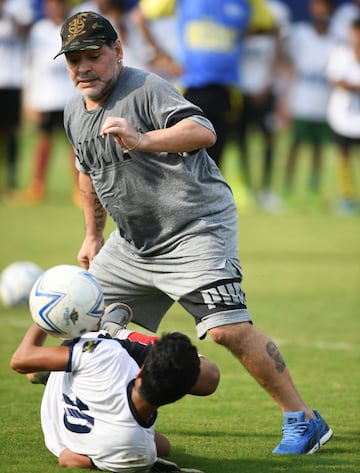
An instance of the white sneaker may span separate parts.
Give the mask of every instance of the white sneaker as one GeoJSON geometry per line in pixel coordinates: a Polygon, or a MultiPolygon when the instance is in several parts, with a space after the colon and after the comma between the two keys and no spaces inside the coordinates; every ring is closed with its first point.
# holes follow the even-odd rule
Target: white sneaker
{"type": "Polygon", "coordinates": [[[283,212],[284,208],[283,202],[282,202],[281,198],[274,194],[268,191],[264,191],[259,194],[258,199],[258,203],[259,205],[264,211],[275,214],[279,214],[283,212]]]}

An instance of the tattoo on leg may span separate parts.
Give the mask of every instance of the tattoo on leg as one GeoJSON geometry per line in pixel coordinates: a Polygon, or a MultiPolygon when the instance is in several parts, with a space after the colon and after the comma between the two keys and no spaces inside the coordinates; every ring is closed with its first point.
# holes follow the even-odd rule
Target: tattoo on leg
{"type": "Polygon", "coordinates": [[[285,370],[286,364],[277,346],[276,346],[274,342],[270,341],[269,341],[266,346],[266,350],[268,354],[275,362],[275,367],[278,372],[281,373],[285,370]]]}

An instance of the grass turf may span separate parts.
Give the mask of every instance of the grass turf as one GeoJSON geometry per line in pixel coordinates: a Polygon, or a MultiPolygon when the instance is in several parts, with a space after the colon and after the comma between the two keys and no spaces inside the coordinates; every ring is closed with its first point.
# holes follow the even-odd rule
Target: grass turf
{"type": "MultiPolygon", "coordinates": [[[[320,209],[304,213],[301,205],[281,216],[269,216],[256,211],[247,212],[239,206],[241,259],[245,274],[244,286],[255,322],[279,344],[299,389],[306,401],[314,408],[318,408],[334,430],[334,439],[314,456],[274,456],[270,453],[280,439],[282,419],[276,405],[226,350],[207,339],[197,343],[192,320],[179,305],[174,305],[165,318],[159,331],[181,330],[190,335],[202,353],[219,364],[222,375],[219,388],[213,396],[206,398],[187,397],[173,405],[163,407],[159,413],[158,430],[168,436],[173,446],[171,458],[183,467],[197,467],[208,473],[273,473],[293,471],[300,473],[322,473],[326,471],[353,473],[358,472],[360,462],[358,413],[360,404],[359,341],[360,224],[358,217],[338,217],[320,209]]],[[[50,171],[48,196],[45,202],[34,207],[4,203],[0,205],[1,233],[0,270],[12,262],[25,259],[33,261],[46,268],[63,263],[76,264],[76,253],[82,241],[83,223],[81,210],[73,206],[71,200],[71,175],[62,153],[63,146],[60,141],[50,171]]],[[[0,420],[0,470],[4,473],[43,473],[59,471],[56,460],[44,447],[39,418],[39,408],[43,387],[30,385],[24,377],[9,370],[10,357],[31,321],[26,308],[7,309],[0,307],[2,338],[0,346],[0,420]]],[[[334,161],[330,156],[326,166],[324,200],[333,198],[334,161]]],[[[28,181],[31,136],[24,145],[20,171],[21,186],[28,181]]],[[[236,165],[228,159],[223,170],[234,186],[236,182],[236,165]]],[[[282,164],[280,159],[277,172],[281,174],[282,164]]],[[[109,222],[107,232],[111,231],[113,225],[109,222]]],[[[308,171],[303,165],[302,177],[308,171]]]]}

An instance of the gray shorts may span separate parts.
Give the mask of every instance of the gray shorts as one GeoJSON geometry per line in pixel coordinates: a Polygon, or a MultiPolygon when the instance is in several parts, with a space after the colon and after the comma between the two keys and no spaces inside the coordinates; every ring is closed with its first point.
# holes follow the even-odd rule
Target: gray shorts
{"type": "Polygon", "coordinates": [[[117,301],[126,303],[133,309],[133,322],[151,331],[156,332],[164,315],[175,301],[184,307],[194,318],[198,337],[203,339],[209,329],[219,326],[252,321],[246,305],[246,298],[241,286],[242,272],[238,258],[224,258],[220,263],[218,258],[213,261],[199,262],[198,269],[194,270],[194,264],[187,264],[178,259],[155,262],[153,257],[149,263],[149,258],[142,258],[129,252],[125,252],[118,243],[116,238],[111,237],[91,263],[90,271],[97,279],[103,288],[106,305],[117,301]]]}

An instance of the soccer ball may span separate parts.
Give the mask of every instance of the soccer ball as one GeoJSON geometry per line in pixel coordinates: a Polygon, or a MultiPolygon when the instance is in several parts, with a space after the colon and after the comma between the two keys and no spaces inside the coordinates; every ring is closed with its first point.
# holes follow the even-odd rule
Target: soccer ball
{"type": "Polygon", "coordinates": [[[29,304],[32,317],[37,326],[47,333],[60,338],[71,339],[76,338],[87,332],[96,330],[104,309],[104,301],[102,289],[95,277],[81,267],[69,265],[60,265],[49,269],[36,281],[30,293],[29,304]]]}
{"type": "Polygon", "coordinates": [[[3,305],[9,307],[19,306],[28,304],[29,296],[33,285],[38,278],[43,273],[43,269],[34,263],[27,261],[19,261],[11,264],[2,271],[0,278],[0,298],[3,305]]]}

